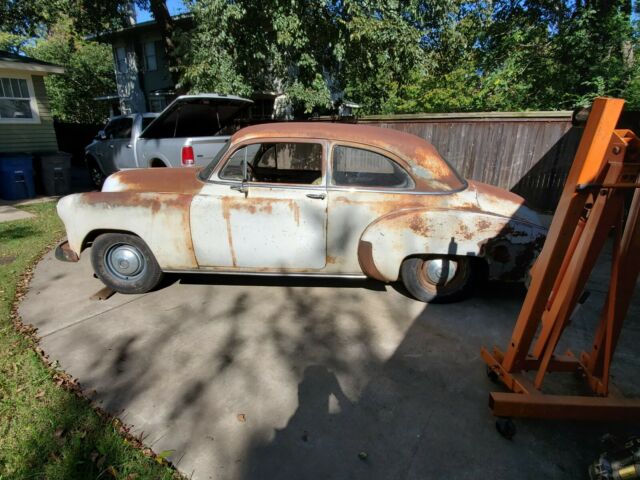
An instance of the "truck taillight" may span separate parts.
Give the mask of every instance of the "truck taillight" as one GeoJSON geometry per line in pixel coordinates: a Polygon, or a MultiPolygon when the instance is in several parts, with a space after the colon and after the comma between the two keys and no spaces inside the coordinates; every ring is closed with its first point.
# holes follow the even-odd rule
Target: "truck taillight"
{"type": "Polygon", "coordinates": [[[184,146],[182,147],[181,156],[181,162],[182,166],[192,166],[195,164],[195,160],[193,148],[192,146],[184,146]]]}

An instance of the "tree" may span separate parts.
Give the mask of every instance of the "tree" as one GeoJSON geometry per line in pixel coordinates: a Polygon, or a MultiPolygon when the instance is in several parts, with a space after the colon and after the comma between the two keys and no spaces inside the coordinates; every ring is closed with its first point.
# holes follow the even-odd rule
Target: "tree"
{"type": "Polygon", "coordinates": [[[194,17],[195,31],[189,33],[189,42],[183,42],[185,56],[187,60],[181,74],[185,87],[192,91],[212,91],[247,95],[254,91],[265,92],[287,93],[296,110],[309,112],[318,107],[326,107],[330,104],[331,62],[337,53],[335,42],[337,26],[328,3],[321,0],[311,0],[304,2],[265,1],[260,3],[247,0],[228,1],[224,0],[203,0],[190,2],[189,7],[194,17]]]}
{"type": "Polygon", "coordinates": [[[40,37],[62,17],[70,19],[74,31],[79,35],[93,34],[119,27],[124,25],[130,2],[126,0],[6,0],[0,0],[0,31],[30,37],[40,37]]]}
{"type": "Polygon", "coordinates": [[[66,17],[61,17],[56,24],[52,26],[46,38],[37,39],[33,45],[23,47],[27,54],[35,58],[65,66],[65,74],[44,77],[50,102],[52,114],[57,119],[67,122],[88,123],[102,123],[110,114],[104,102],[92,100],[96,97],[113,93],[116,89],[113,71],[113,61],[111,49],[108,45],[87,41],[78,36],[73,27],[73,21],[66,17]]]}

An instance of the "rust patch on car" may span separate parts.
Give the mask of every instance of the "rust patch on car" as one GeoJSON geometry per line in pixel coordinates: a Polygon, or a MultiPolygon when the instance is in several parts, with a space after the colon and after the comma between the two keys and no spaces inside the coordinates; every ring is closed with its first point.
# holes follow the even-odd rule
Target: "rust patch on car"
{"type": "Polygon", "coordinates": [[[370,277],[385,282],[390,281],[380,273],[373,260],[372,251],[372,244],[367,241],[360,240],[358,246],[358,261],[363,273],[370,277]]]}
{"type": "Polygon", "coordinates": [[[492,223],[485,219],[480,219],[477,223],[476,225],[478,229],[479,232],[483,232],[491,228],[492,227],[492,223]]]}
{"type": "Polygon", "coordinates": [[[326,264],[332,265],[330,264],[335,264],[337,260],[336,257],[332,256],[327,256],[326,260],[326,264]]]}
{"type": "Polygon", "coordinates": [[[230,218],[230,210],[229,199],[224,198],[222,204],[222,213],[226,223],[227,237],[228,245],[232,260],[232,264],[235,268],[237,261],[235,251],[233,243],[232,232],[230,218]]]}
{"type": "Polygon", "coordinates": [[[524,204],[524,199],[518,195],[501,188],[488,184],[476,181],[468,180],[469,186],[479,193],[492,197],[499,201],[504,200],[518,204],[524,204]]]}
{"type": "Polygon", "coordinates": [[[417,234],[423,236],[428,236],[430,232],[429,229],[429,225],[425,218],[422,215],[416,214],[411,217],[409,223],[409,227],[417,234]]]}
{"type": "Polygon", "coordinates": [[[299,227],[300,221],[300,210],[298,205],[295,200],[288,200],[289,208],[292,210],[295,222],[299,227]]]}
{"type": "Polygon", "coordinates": [[[467,225],[463,223],[460,223],[456,232],[456,234],[462,236],[463,238],[467,240],[471,240],[475,237],[475,233],[471,231],[467,225]]]}
{"type": "Polygon", "coordinates": [[[137,192],[177,193],[188,194],[197,194],[205,184],[198,177],[201,168],[196,168],[155,168],[126,170],[117,172],[110,177],[123,187],[123,190],[137,192]]]}

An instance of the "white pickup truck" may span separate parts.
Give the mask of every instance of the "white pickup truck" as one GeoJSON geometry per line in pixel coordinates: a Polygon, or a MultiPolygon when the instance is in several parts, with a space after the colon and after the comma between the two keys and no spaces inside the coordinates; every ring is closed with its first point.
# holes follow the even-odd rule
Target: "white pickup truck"
{"type": "Polygon", "coordinates": [[[99,189],[106,177],[117,171],[132,168],[163,167],[177,167],[209,164],[238,128],[238,120],[244,117],[249,106],[253,104],[252,100],[236,96],[215,94],[181,95],[157,116],[153,114],[141,114],[119,117],[110,120],[107,126],[85,150],[85,158],[93,181],[99,189]],[[119,136],[116,127],[122,123],[129,125],[128,131],[119,136]],[[120,138],[126,133],[126,139],[120,138]]]}

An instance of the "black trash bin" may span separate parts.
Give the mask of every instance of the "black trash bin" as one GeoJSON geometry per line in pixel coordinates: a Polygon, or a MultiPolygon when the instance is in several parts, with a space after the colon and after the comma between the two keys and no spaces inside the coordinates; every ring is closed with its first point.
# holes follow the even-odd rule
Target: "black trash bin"
{"type": "Polygon", "coordinates": [[[42,183],[45,195],[52,196],[66,195],[70,193],[71,189],[71,155],[63,152],[59,152],[54,154],[42,155],[40,158],[41,173],[42,183]]]}

